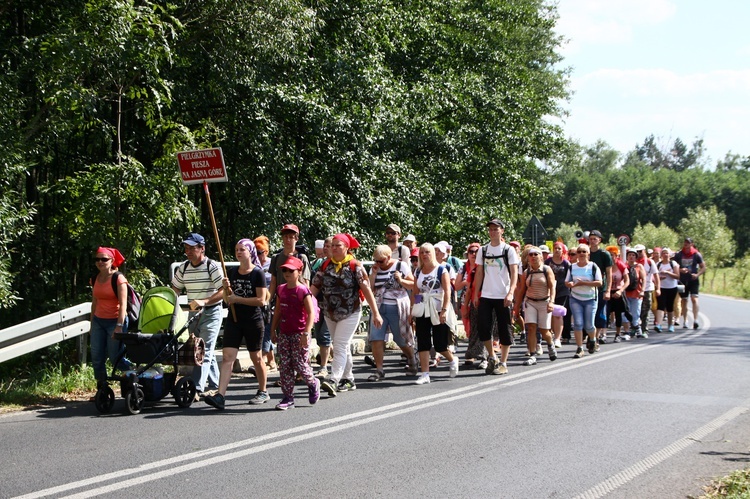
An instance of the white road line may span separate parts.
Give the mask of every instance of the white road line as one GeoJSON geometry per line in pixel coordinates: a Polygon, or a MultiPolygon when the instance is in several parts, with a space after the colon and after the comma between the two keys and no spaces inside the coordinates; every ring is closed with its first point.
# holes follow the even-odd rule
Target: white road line
{"type": "Polygon", "coordinates": [[[215,447],[153,462],[25,494],[15,499],[34,499],[67,492],[117,479],[117,483],[83,491],[66,497],[75,498],[91,497],[164,478],[234,459],[317,437],[434,406],[467,398],[528,382],[553,375],[657,347],[664,343],[703,334],[709,326],[708,319],[704,318],[704,325],[699,331],[689,331],[664,338],[660,343],[645,344],[616,351],[599,352],[594,356],[584,360],[542,367],[533,371],[490,378],[469,387],[463,387],[338,417],[215,447]],[[131,475],[139,475],[126,481],[122,478],[131,475]],[[177,463],[193,461],[194,462],[174,467],[177,463]],[[243,450],[232,450],[248,446],[252,446],[243,450]],[[161,471],[153,471],[163,467],[169,467],[161,471]]]}

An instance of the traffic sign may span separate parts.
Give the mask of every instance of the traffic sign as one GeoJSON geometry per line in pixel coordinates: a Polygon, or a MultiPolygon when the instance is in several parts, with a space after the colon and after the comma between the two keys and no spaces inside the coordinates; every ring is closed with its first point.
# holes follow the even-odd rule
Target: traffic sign
{"type": "Polygon", "coordinates": [[[626,234],[620,234],[622,235],[618,236],[617,241],[619,246],[627,246],[630,242],[631,241],[630,237],[626,234]]]}
{"type": "Polygon", "coordinates": [[[177,152],[177,158],[180,170],[182,181],[184,185],[197,184],[205,182],[227,182],[228,178],[221,148],[214,148],[210,149],[177,152]]]}
{"type": "Polygon", "coordinates": [[[549,237],[546,231],[539,220],[536,216],[532,216],[523,234],[524,243],[529,243],[535,246],[538,246],[544,243],[549,237]]]}

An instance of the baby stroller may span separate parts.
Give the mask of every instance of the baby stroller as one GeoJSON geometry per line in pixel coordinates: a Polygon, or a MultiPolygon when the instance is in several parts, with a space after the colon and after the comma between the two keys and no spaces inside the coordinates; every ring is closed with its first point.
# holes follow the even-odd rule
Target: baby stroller
{"type": "Polygon", "coordinates": [[[171,393],[179,407],[185,408],[191,405],[197,392],[194,381],[188,377],[183,377],[177,380],[179,364],[193,365],[202,358],[205,345],[201,339],[193,337],[185,344],[179,344],[178,339],[201,314],[194,314],[187,322],[187,315],[179,305],[176,293],[169,287],[156,287],[149,290],[143,295],[137,331],[122,333],[115,333],[115,339],[122,341],[125,346],[124,351],[113,365],[112,375],[107,377],[107,382],[100,384],[95,397],[96,408],[101,413],[107,413],[112,409],[115,399],[114,391],[109,385],[110,381],[119,382],[122,395],[131,414],[139,414],[145,401],[158,401],[171,393]],[[135,367],[119,376],[116,375],[117,367],[126,356],[135,367]],[[173,372],[163,372],[157,363],[173,365],[173,372]]]}

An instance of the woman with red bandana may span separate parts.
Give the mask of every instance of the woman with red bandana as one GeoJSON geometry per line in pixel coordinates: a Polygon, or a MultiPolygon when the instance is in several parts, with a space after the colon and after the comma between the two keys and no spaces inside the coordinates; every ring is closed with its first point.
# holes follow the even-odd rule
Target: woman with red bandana
{"type": "MultiPolygon", "coordinates": [[[[92,296],[90,338],[91,356],[95,377],[99,383],[106,382],[106,358],[114,363],[123,352],[124,347],[120,341],[114,339],[114,333],[126,332],[128,327],[127,314],[127,280],[123,274],[118,271],[118,267],[126,260],[116,248],[99,247],[94,254],[94,261],[98,270],[98,274],[92,278],[92,296]]],[[[131,367],[127,360],[123,359],[117,369],[126,370],[131,367]]]]}
{"type": "Polygon", "coordinates": [[[331,257],[323,263],[313,278],[310,289],[315,297],[322,291],[323,303],[322,310],[331,335],[333,347],[333,358],[330,379],[323,382],[320,387],[333,397],[339,392],[344,392],[356,389],[352,367],[351,341],[359,324],[362,313],[360,290],[370,307],[373,325],[377,328],[382,327],[382,320],[370,286],[369,278],[362,264],[354,259],[349,250],[359,247],[359,243],[348,234],[340,233],[333,236],[331,248],[331,257]]]}

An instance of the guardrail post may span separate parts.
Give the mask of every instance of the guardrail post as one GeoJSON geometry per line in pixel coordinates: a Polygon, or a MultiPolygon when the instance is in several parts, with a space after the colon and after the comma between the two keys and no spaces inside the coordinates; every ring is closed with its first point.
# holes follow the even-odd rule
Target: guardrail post
{"type": "Polygon", "coordinates": [[[76,339],[78,363],[80,367],[85,367],[87,358],[87,350],[89,334],[79,335],[76,339]]]}

